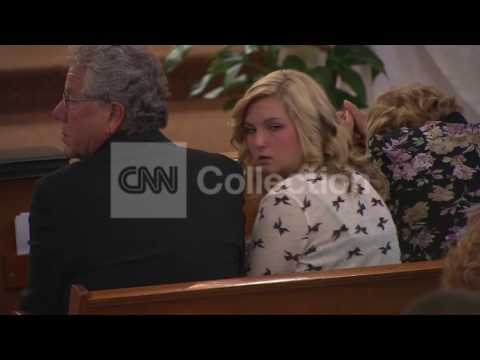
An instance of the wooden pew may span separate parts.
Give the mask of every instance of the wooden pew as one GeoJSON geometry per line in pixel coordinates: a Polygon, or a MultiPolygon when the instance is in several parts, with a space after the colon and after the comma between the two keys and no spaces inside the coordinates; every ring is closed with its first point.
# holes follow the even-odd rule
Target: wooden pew
{"type": "Polygon", "coordinates": [[[0,314],[7,314],[17,307],[20,292],[26,285],[28,256],[17,256],[14,220],[19,213],[29,211],[34,185],[38,178],[17,179],[0,181],[0,314]]]}
{"type": "Polygon", "coordinates": [[[232,279],[119,289],[90,291],[78,284],[71,287],[69,314],[399,314],[420,295],[438,288],[441,271],[441,261],[431,261],[403,264],[294,274],[232,279]]]}
{"type": "Polygon", "coordinates": [[[15,149],[5,150],[0,151],[0,314],[10,313],[17,305],[20,291],[26,286],[28,256],[17,256],[17,251],[15,233],[15,216],[21,213],[30,211],[32,197],[35,185],[40,177],[65,165],[67,162],[61,149],[50,146],[31,146],[24,145],[15,149]]]}

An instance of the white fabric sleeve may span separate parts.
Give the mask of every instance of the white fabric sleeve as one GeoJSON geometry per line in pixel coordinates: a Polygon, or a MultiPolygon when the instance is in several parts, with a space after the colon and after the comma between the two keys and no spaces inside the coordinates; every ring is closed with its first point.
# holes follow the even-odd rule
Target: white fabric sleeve
{"type": "Polygon", "coordinates": [[[261,202],[254,227],[250,247],[248,262],[248,275],[264,275],[288,273],[295,272],[297,267],[298,260],[304,251],[304,245],[308,239],[307,233],[308,229],[307,219],[299,203],[291,196],[286,192],[279,192],[277,193],[269,193],[261,202]]]}

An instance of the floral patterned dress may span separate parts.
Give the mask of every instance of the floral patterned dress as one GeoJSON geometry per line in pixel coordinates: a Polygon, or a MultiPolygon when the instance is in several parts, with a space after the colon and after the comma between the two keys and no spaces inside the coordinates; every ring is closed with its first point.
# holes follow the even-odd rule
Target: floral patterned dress
{"type": "Polygon", "coordinates": [[[397,226],[403,262],[439,259],[445,256],[451,246],[459,239],[467,221],[466,214],[471,206],[480,203],[480,124],[469,124],[460,113],[453,113],[440,121],[428,122],[420,128],[408,128],[404,127],[384,135],[378,135],[371,139],[369,147],[373,159],[390,181],[390,199],[388,203],[397,226]]]}

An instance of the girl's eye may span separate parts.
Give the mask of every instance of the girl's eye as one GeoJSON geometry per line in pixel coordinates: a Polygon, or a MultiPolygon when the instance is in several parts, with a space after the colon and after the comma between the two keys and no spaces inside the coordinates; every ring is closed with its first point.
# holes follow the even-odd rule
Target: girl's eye
{"type": "Polygon", "coordinates": [[[254,134],[256,130],[257,129],[253,128],[245,127],[244,130],[245,133],[248,134],[254,134]]]}
{"type": "Polygon", "coordinates": [[[283,126],[278,124],[271,124],[273,125],[269,125],[269,129],[273,131],[277,131],[283,128],[283,126]]]}

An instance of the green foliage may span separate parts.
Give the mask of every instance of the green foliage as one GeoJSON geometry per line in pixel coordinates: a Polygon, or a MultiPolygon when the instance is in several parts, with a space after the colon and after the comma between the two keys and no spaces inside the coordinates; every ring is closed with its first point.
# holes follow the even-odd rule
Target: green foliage
{"type": "MultiPolygon", "coordinates": [[[[322,86],[336,108],[341,108],[344,99],[350,100],[360,108],[367,108],[367,97],[366,88],[362,78],[355,68],[358,64],[371,68],[372,81],[381,73],[385,73],[384,65],[380,58],[367,46],[361,45],[348,45],[326,46],[313,45],[305,46],[320,52],[326,52],[326,62],[324,66],[318,66],[310,67],[300,55],[289,55],[281,59],[281,49],[290,45],[254,45],[234,46],[230,45],[225,47],[214,56],[204,76],[192,86],[190,96],[202,96],[207,99],[213,99],[221,95],[225,95],[229,98],[224,105],[225,111],[233,108],[238,100],[243,94],[255,81],[273,71],[280,69],[294,69],[307,73],[322,86]],[[352,90],[348,92],[338,88],[337,84],[339,79],[352,90]]],[[[165,64],[166,73],[171,73],[185,58],[191,50],[192,45],[177,45],[167,57],[165,64]]]]}
{"type": "Polygon", "coordinates": [[[192,45],[176,45],[176,46],[170,53],[167,57],[164,64],[166,73],[169,73],[173,71],[184,59],[188,54],[191,51],[192,45]]]}

